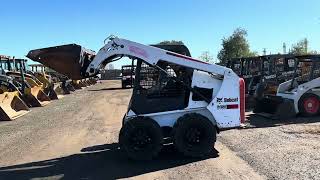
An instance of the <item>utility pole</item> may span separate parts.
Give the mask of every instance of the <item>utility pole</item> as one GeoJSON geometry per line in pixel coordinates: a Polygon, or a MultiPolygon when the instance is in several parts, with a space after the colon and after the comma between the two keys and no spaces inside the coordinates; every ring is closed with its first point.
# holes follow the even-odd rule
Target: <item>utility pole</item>
{"type": "Polygon", "coordinates": [[[266,48],[264,48],[263,53],[263,55],[266,55],[266,51],[267,53],[266,48]]]}
{"type": "Polygon", "coordinates": [[[283,54],[287,54],[286,43],[283,43],[283,54]]]}
{"type": "Polygon", "coordinates": [[[304,40],[304,47],[305,49],[304,50],[306,54],[308,51],[308,41],[306,37],[304,40]]]}

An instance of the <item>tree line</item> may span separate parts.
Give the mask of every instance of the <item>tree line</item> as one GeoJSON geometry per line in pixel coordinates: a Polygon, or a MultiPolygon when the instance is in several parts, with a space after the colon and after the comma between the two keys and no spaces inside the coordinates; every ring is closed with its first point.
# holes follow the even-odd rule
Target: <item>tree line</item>
{"type": "MultiPolygon", "coordinates": [[[[234,32],[228,37],[224,37],[222,40],[221,46],[222,46],[221,50],[218,52],[217,59],[216,63],[222,64],[226,64],[227,61],[233,58],[246,57],[258,56],[258,52],[254,51],[251,50],[250,47],[249,43],[247,39],[248,34],[247,30],[246,30],[242,28],[238,28],[234,30],[234,32]]],[[[317,54],[317,51],[309,49],[309,42],[307,38],[303,38],[305,39],[300,40],[289,48],[289,54],[301,55],[312,54],[317,54]]],[[[213,64],[214,59],[213,55],[208,51],[203,51],[199,58],[200,59],[206,62],[212,62],[213,64]]],[[[183,45],[185,44],[181,41],[172,40],[170,41],[163,41],[159,43],[164,45],[167,44],[176,44],[183,45]]]]}

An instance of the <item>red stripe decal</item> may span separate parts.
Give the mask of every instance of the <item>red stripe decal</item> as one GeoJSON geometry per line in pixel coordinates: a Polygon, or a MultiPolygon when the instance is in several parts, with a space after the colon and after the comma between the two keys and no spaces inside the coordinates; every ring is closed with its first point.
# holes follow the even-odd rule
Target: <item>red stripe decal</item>
{"type": "Polygon", "coordinates": [[[175,53],[169,52],[166,53],[169,55],[170,55],[181,58],[188,60],[191,60],[192,61],[201,63],[205,64],[209,64],[209,63],[195,59],[194,59],[190,57],[175,53]]]}
{"type": "Polygon", "coordinates": [[[227,109],[238,109],[239,107],[239,105],[237,104],[230,104],[232,105],[227,105],[227,109]]]}

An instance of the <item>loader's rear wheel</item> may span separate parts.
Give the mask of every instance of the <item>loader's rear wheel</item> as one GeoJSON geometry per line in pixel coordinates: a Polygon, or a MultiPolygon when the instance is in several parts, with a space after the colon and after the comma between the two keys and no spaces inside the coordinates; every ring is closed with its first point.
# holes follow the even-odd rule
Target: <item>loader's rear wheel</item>
{"type": "Polygon", "coordinates": [[[187,114],[179,118],[174,126],[173,133],[173,138],[174,144],[178,151],[182,153],[187,156],[196,157],[201,157],[209,154],[213,149],[214,144],[216,140],[216,129],[210,121],[205,117],[199,114],[192,113],[194,114],[187,114]]]}
{"type": "Polygon", "coordinates": [[[320,111],[320,99],[317,95],[309,93],[307,93],[300,98],[298,106],[299,108],[299,110],[303,116],[309,116],[307,117],[318,115],[320,111]]]}
{"type": "Polygon", "coordinates": [[[158,155],[162,147],[163,141],[163,137],[161,129],[159,125],[153,120],[149,118],[136,118],[130,120],[124,124],[120,131],[119,140],[120,146],[127,154],[130,159],[137,160],[150,160],[154,157],[158,155]]]}

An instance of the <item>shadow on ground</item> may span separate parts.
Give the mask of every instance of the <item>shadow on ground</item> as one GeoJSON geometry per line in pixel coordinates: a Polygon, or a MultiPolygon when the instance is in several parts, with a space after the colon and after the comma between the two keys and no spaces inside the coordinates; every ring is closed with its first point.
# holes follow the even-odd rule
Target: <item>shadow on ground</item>
{"type": "Polygon", "coordinates": [[[189,163],[211,158],[215,158],[219,156],[217,150],[209,156],[201,159],[186,158],[176,152],[172,146],[166,146],[157,159],[151,161],[137,162],[128,160],[124,153],[119,149],[118,144],[114,144],[108,144],[89,147],[82,149],[82,153],[72,155],[65,157],[42,161],[4,167],[0,167],[0,179],[16,179],[23,180],[35,178],[58,177],[56,176],[63,177],[62,179],[111,179],[126,178],[143,174],[156,171],[184,165],[189,163]]]}
{"type": "Polygon", "coordinates": [[[274,127],[286,125],[295,124],[308,124],[313,123],[320,122],[320,117],[298,117],[287,119],[275,119],[267,118],[256,114],[252,114],[247,116],[246,128],[261,128],[274,127]]]}

